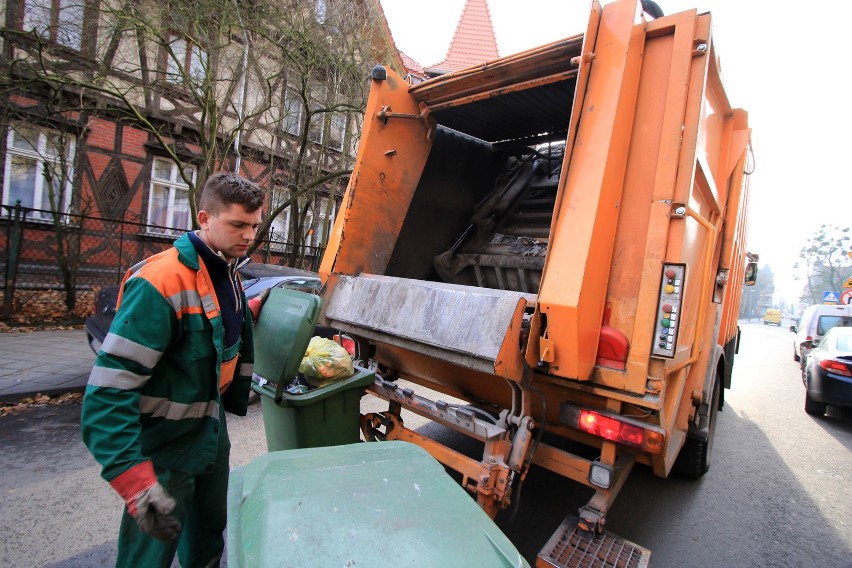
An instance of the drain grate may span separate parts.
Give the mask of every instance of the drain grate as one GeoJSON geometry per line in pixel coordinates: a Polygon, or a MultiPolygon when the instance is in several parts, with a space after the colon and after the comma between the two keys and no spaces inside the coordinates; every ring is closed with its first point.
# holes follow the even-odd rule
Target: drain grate
{"type": "Polygon", "coordinates": [[[647,549],[609,533],[590,538],[577,529],[577,516],[569,515],[551,537],[538,556],[537,566],[552,566],[558,568],[648,568],[651,552],[647,549]]]}

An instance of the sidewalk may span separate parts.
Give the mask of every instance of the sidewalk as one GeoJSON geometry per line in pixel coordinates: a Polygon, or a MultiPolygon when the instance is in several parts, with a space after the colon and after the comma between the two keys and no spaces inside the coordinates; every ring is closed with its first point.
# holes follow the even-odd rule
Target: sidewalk
{"type": "Polygon", "coordinates": [[[85,387],[94,362],[95,356],[87,344],[85,331],[81,329],[58,331],[43,331],[28,333],[0,333],[0,402],[14,402],[38,393],[53,394],[82,391],[85,387]]]}

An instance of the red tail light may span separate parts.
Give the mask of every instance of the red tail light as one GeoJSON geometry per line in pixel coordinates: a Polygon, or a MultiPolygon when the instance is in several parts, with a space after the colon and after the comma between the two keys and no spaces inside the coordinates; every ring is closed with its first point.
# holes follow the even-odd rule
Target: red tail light
{"type": "Polygon", "coordinates": [[[615,442],[640,449],[649,453],[658,454],[662,452],[665,434],[663,429],[640,421],[571,406],[563,403],[560,410],[560,417],[563,422],[590,434],[615,442]]]}
{"type": "Polygon", "coordinates": [[[342,346],[348,352],[350,356],[355,357],[356,353],[356,345],[354,339],[346,335],[336,334],[333,336],[333,340],[342,346]]]}
{"type": "Polygon", "coordinates": [[[829,359],[824,359],[819,362],[819,366],[823,369],[834,374],[845,376],[852,377],[852,373],[846,364],[840,361],[829,359]]]}

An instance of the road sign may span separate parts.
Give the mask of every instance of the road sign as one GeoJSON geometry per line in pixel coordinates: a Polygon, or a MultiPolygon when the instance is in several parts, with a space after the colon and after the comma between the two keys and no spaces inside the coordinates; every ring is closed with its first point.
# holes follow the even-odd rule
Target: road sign
{"type": "Polygon", "coordinates": [[[840,299],[840,303],[846,305],[852,305],[852,290],[846,290],[841,294],[840,299]]]}
{"type": "Polygon", "coordinates": [[[839,303],[839,296],[836,292],[832,291],[825,291],[823,295],[823,304],[833,305],[839,303]]]}
{"type": "Polygon", "coordinates": [[[851,277],[843,284],[843,288],[852,288],[852,277],[851,277]]]}

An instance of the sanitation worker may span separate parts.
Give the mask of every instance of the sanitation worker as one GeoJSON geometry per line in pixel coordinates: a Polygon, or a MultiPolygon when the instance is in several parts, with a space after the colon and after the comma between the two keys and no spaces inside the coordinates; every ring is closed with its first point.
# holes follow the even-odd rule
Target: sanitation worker
{"type": "Polygon", "coordinates": [[[224,412],[246,415],[253,360],[252,324],[237,270],[250,259],[245,256],[260,223],[264,194],[258,186],[235,174],[221,173],[210,176],[202,191],[197,218],[201,230],[180,236],[171,248],[130,268],[122,283],[116,316],[104,341],[86,387],[82,413],[82,439],[102,467],[102,476],[127,503],[119,530],[117,567],[170,567],[176,551],[183,568],[218,566],[223,551],[230,447],[224,412]]]}

